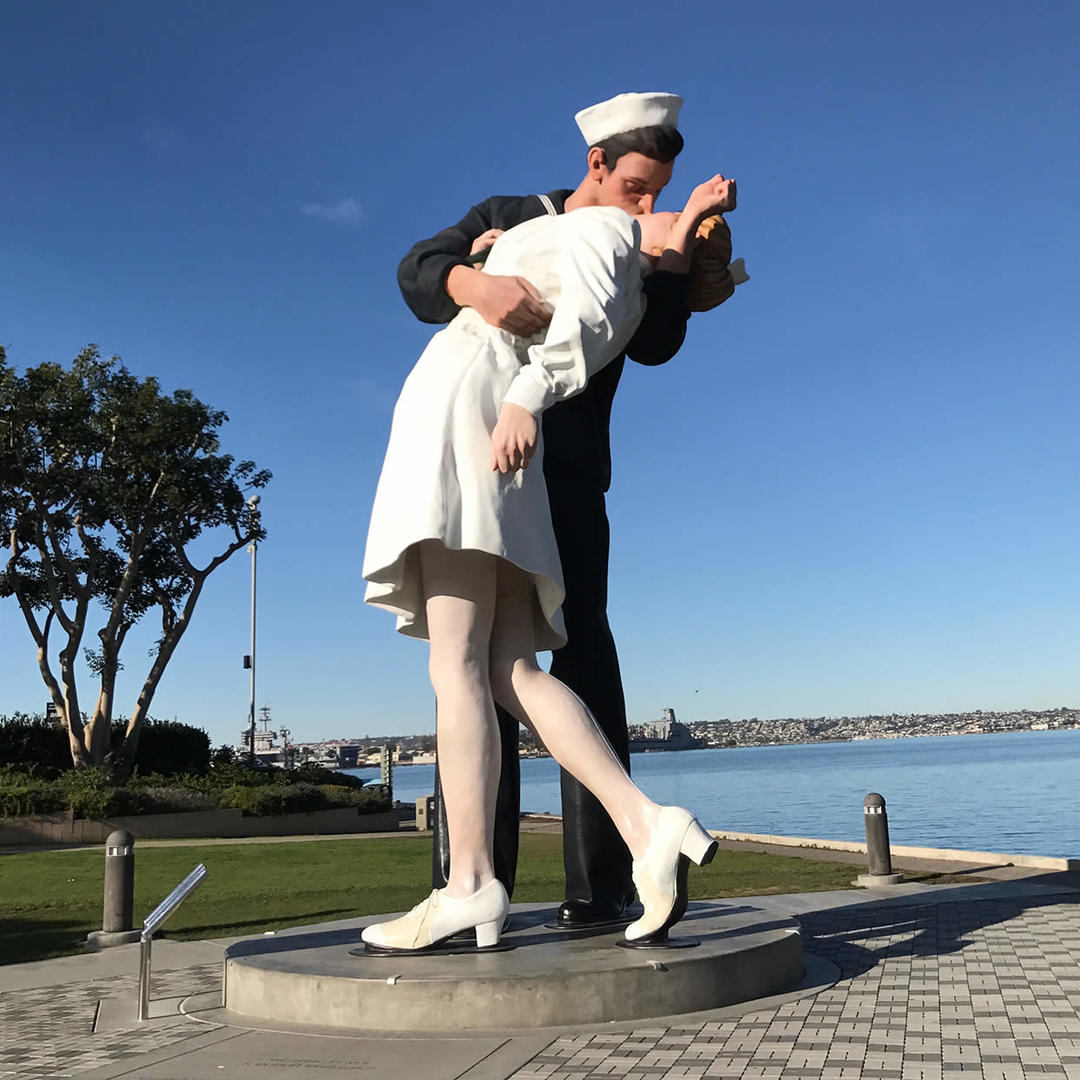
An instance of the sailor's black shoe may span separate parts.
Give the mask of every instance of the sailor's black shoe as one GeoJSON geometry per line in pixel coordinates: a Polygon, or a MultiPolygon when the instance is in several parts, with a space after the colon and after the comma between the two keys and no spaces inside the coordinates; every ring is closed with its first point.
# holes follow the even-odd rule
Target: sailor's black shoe
{"type": "Polygon", "coordinates": [[[635,918],[634,913],[627,913],[625,904],[617,902],[595,902],[573,899],[568,899],[560,906],[555,924],[558,928],[567,930],[594,929],[610,925],[615,926],[625,925],[635,918]]]}

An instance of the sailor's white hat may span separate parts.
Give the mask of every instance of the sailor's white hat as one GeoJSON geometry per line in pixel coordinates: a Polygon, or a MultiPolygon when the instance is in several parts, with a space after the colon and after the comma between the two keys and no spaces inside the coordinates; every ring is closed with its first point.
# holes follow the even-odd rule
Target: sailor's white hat
{"type": "Polygon", "coordinates": [[[623,93],[582,110],[575,115],[575,120],[588,145],[592,146],[610,137],[643,127],[660,126],[676,128],[683,97],[668,93],[650,92],[646,93],[623,93]]]}

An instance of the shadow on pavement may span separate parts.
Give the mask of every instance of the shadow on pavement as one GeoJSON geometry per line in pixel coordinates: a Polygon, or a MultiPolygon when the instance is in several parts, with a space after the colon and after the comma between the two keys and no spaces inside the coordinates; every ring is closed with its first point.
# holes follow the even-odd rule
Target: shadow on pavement
{"type": "MultiPolygon", "coordinates": [[[[189,940],[196,937],[203,938],[207,936],[220,937],[242,936],[249,927],[264,927],[271,919],[265,917],[225,922],[220,921],[203,925],[184,925],[173,928],[166,927],[159,937],[175,940],[189,940]]],[[[301,927],[317,919],[337,917],[355,917],[354,908],[339,908],[307,912],[295,916],[295,928],[301,927]]],[[[293,927],[279,927],[273,933],[283,933],[293,927]]],[[[287,916],[291,920],[294,916],[287,916]]]]}
{"type": "Polygon", "coordinates": [[[1034,909],[1080,905],[1080,892],[1075,891],[1077,874],[1053,873],[1025,879],[1024,883],[1062,888],[1060,893],[1020,894],[979,897],[977,886],[944,887],[925,903],[916,896],[883,899],[876,897],[865,902],[796,915],[803,931],[806,950],[825,957],[837,965],[846,979],[866,973],[885,959],[903,956],[942,956],[960,952],[971,943],[972,933],[1015,919],[1034,909]]]}

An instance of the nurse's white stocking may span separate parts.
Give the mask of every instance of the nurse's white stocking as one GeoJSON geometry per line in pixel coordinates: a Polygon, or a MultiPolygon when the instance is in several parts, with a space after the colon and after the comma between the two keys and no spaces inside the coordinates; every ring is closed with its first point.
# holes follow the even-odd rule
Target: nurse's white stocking
{"type": "Polygon", "coordinates": [[[644,857],[661,809],[637,788],[583,702],[566,685],[537,666],[534,641],[532,586],[524,572],[500,559],[498,563],[498,592],[491,641],[491,679],[495,699],[513,716],[533,730],[560,766],[567,770],[601,802],[636,860],[644,857]]]}
{"type": "Polygon", "coordinates": [[[437,741],[440,777],[449,837],[450,865],[446,894],[451,897],[466,898],[495,878],[492,852],[495,808],[500,769],[499,733],[489,677],[489,649],[496,598],[496,557],[483,552],[450,550],[437,541],[426,541],[419,545],[430,642],[429,670],[437,701],[437,741]]]}

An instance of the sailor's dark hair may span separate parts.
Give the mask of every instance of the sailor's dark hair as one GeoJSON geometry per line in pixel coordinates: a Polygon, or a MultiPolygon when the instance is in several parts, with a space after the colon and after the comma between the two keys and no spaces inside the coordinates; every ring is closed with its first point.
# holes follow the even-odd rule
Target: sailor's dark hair
{"type": "Polygon", "coordinates": [[[662,126],[651,126],[631,130],[592,144],[602,150],[607,168],[613,170],[620,157],[631,152],[636,152],[662,163],[672,162],[684,147],[683,137],[675,128],[662,126]]]}

